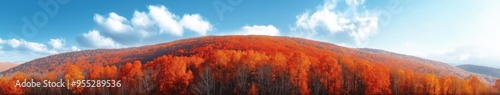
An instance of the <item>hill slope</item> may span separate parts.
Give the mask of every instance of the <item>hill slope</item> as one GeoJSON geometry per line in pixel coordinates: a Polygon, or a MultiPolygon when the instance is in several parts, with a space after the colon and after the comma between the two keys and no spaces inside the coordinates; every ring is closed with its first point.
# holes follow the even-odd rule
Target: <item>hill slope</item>
{"type": "Polygon", "coordinates": [[[83,93],[96,94],[123,94],[127,93],[140,94],[171,94],[175,95],[184,94],[213,94],[217,95],[258,94],[268,95],[283,94],[299,94],[303,95],[312,94],[320,95],[329,94],[352,94],[356,95],[365,94],[380,94],[384,95],[397,94],[414,94],[418,95],[425,94],[478,94],[497,93],[489,86],[480,80],[486,80],[490,77],[461,70],[443,63],[374,49],[360,49],[343,47],[328,43],[309,40],[300,38],[264,36],[206,36],[181,40],[160,44],[121,49],[107,49],[89,50],[59,54],[37,59],[23,64],[1,73],[9,77],[0,77],[0,94],[79,94],[83,93]],[[39,82],[46,79],[54,81],[60,79],[71,81],[80,80],[116,80],[122,82],[123,87],[101,88],[102,89],[88,88],[68,87],[68,89],[50,88],[25,88],[10,86],[16,84],[15,80],[25,79],[26,78],[39,82]]]}
{"type": "MultiPolygon", "coordinates": [[[[418,57],[401,54],[390,52],[382,50],[365,48],[360,48],[360,50],[361,50],[374,53],[379,55],[388,56],[394,57],[409,61],[413,62],[413,63],[430,65],[430,66],[438,68],[441,70],[444,70],[442,71],[450,73],[453,75],[458,76],[463,78],[467,77],[471,75],[474,75],[480,78],[481,80],[491,82],[489,83],[493,83],[499,76],[490,76],[492,75],[482,73],[474,72],[467,70],[455,67],[445,63],[437,61],[425,59],[418,57]]],[[[404,64],[403,65],[410,66],[414,66],[416,65],[404,64]]],[[[396,65],[400,65],[402,64],[398,64],[396,65]]]]}
{"type": "Polygon", "coordinates": [[[481,74],[487,75],[495,77],[500,77],[500,69],[489,67],[474,65],[467,64],[463,65],[455,66],[457,67],[467,71],[476,73],[481,74]]]}
{"type": "Polygon", "coordinates": [[[293,51],[301,51],[308,55],[316,56],[328,54],[332,54],[338,57],[344,56],[353,57],[369,61],[370,63],[379,64],[386,64],[391,67],[411,70],[421,74],[434,72],[439,76],[446,76],[453,75],[464,78],[470,75],[476,75],[482,80],[493,82],[495,78],[493,77],[477,74],[468,72],[441,62],[423,59],[421,58],[372,49],[364,49],[348,48],[328,43],[309,40],[300,38],[286,37],[258,36],[207,36],[205,37],[201,37],[185,39],[171,42],[153,45],[120,49],[106,49],[88,50],[59,54],[37,59],[23,64],[1,73],[3,75],[10,75],[15,72],[36,73],[45,73],[56,70],[64,70],[67,64],[78,64],[85,71],[90,71],[93,64],[94,65],[116,65],[120,66],[126,63],[135,60],[139,60],[144,63],[162,55],[187,56],[214,50],[251,50],[262,51],[267,53],[278,52],[285,53],[293,51]]]}

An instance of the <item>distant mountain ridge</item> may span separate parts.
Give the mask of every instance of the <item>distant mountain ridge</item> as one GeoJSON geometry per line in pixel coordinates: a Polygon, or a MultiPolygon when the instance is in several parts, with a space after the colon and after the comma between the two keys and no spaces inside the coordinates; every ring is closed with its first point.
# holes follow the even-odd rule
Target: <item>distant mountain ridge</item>
{"type": "Polygon", "coordinates": [[[457,67],[467,71],[481,74],[488,75],[495,77],[500,77],[500,69],[496,68],[489,67],[483,66],[473,65],[469,64],[465,64],[463,65],[459,65],[455,67],[457,67]]]}

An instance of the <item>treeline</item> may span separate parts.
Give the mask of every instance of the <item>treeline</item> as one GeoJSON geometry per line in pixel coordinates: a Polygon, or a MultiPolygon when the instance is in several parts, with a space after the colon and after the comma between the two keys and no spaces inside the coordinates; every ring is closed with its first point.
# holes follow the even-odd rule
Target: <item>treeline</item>
{"type": "Polygon", "coordinates": [[[401,95],[438,95],[461,94],[470,95],[497,94],[500,89],[500,79],[494,84],[483,83],[477,77],[473,76],[463,79],[452,76],[440,77],[433,73],[423,74],[415,73],[411,70],[406,70],[395,68],[391,68],[382,64],[369,63],[368,61],[350,56],[308,55],[302,52],[278,53],[268,53],[249,50],[216,50],[203,53],[187,56],[180,56],[166,55],[158,57],[153,60],[143,63],[138,60],[121,65],[102,65],[94,64],[91,70],[83,70],[77,65],[70,65],[66,66],[64,71],[54,71],[42,74],[26,74],[18,73],[9,77],[4,77],[0,79],[0,95],[21,94],[86,94],[90,95],[109,94],[139,94],[143,95],[152,94],[180,95],[189,94],[219,95],[224,94],[257,95],[255,94],[266,95],[300,94],[305,95],[310,94],[317,95],[332,94],[336,95],[341,94],[379,94],[388,95],[392,94],[401,95]],[[25,79],[33,79],[39,82],[45,80],[57,81],[60,79],[67,80],[120,80],[122,85],[119,87],[104,87],[84,88],[80,87],[58,88],[28,88],[14,87],[16,80],[23,80],[25,79]]]}

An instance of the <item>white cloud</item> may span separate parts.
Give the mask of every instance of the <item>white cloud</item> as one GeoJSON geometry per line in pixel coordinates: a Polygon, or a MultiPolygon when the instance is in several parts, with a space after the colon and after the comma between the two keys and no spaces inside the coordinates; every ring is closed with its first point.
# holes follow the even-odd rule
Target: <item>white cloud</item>
{"type": "Polygon", "coordinates": [[[279,35],[279,30],[275,27],[272,25],[254,25],[252,26],[243,26],[242,29],[236,34],[245,35],[264,35],[275,36],[279,35]]]}
{"type": "Polygon", "coordinates": [[[6,43],[5,42],[5,41],[0,38],[0,44],[6,43]]]}
{"type": "Polygon", "coordinates": [[[30,42],[23,40],[19,40],[14,38],[10,40],[7,40],[6,42],[6,46],[4,47],[14,50],[26,51],[43,52],[47,52],[48,50],[46,46],[46,45],[34,42],[30,42]]]}
{"type": "Polygon", "coordinates": [[[378,29],[378,18],[373,16],[374,17],[357,18],[356,19],[357,23],[358,21],[357,28],[351,30],[350,34],[349,35],[354,38],[358,45],[359,44],[363,41],[371,35],[371,34],[376,33],[376,32],[378,29]]]}
{"type": "Polygon", "coordinates": [[[149,10],[149,14],[152,18],[154,20],[157,22],[158,26],[160,29],[160,33],[170,33],[177,36],[182,36],[183,34],[183,29],[182,25],[180,25],[176,19],[179,19],[179,17],[174,14],[170,13],[166,8],[165,6],[150,6],[148,8],[149,10]]]}
{"type": "Polygon", "coordinates": [[[135,28],[148,28],[153,26],[154,24],[154,23],[148,15],[149,14],[147,14],[144,12],[135,11],[134,14],[133,18],[131,19],[132,23],[132,26],[135,28]]]}
{"type": "MultiPolygon", "coordinates": [[[[313,12],[307,11],[304,13],[296,16],[297,19],[294,26],[291,27],[292,32],[297,32],[298,36],[309,38],[317,38],[317,36],[325,36],[320,34],[325,34],[323,33],[317,33],[326,31],[333,35],[338,35],[349,36],[355,43],[353,44],[359,45],[371,35],[375,33],[378,29],[378,17],[377,13],[372,13],[366,10],[362,12],[358,12],[358,6],[364,4],[365,0],[347,0],[346,4],[350,7],[344,10],[340,10],[336,9],[337,1],[335,0],[326,0],[325,3],[313,12]],[[347,32],[349,33],[339,34],[341,32],[347,32]]],[[[334,38],[332,37],[325,37],[328,38],[334,38]]]]}
{"type": "Polygon", "coordinates": [[[298,16],[297,17],[296,25],[298,29],[299,28],[303,29],[307,31],[308,29],[311,33],[306,34],[309,36],[312,36],[317,34],[316,32],[316,28],[321,27],[326,27],[329,32],[333,33],[337,32],[344,31],[346,27],[349,27],[348,23],[351,21],[347,19],[339,17],[338,15],[334,13],[329,11],[328,9],[324,9],[316,12],[312,14],[309,14],[309,12],[307,12],[298,16]]]}
{"type": "Polygon", "coordinates": [[[98,28],[101,36],[102,35],[108,37],[115,40],[117,43],[126,44],[132,44],[137,43],[137,41],[133,41],[133,39],[137,39],[141,37],[141,36],[145,36],[145,33],[142,33],[138,31],[135,31],[133,27],[131,26],[129,21],[125,18],[113,12],[111,12],[110,14],[109,12],[109,17],[105,17],[101,15],[95,13],[94,20],[99,26],[98,28]]]}
{"type": "Polygon", "coordinates": [[[365,0],[346,0],[346,3],[347,5],[357,7],[359,5],[364,4],[365,0]]]}
{"type": "Polygon", "coordinates": [[[50,39],[49,44],[54,48],[59,49],[63,48],[64,43],[65,45],[65,40],[61,38],[56,38],[58,39],[50,39]]]}
{"type": "Polygon", "coordinates": [[[9,46],[12,48],[17,48],[21,45],[21,41],[20,41],[16,39],[10,39],[12,40],[7,40],[7,42],[6,42],[8,45],[9,46]]]}
{"type": "Polygon", "coordinates": [[[95,14],[94,19],[95,22],[109,30],[107,31],[121,33],[131,31],[132,29],[133,28],[129,25],[124,23],[128,23],[128,20],[125,18],[113,12],[109,13],[109,18],[104,18],[104,17],[98,14],[95,14]]]}
{"type": "MultiPolygon", "coordinates": [[[[36,42],[32,42],[21,39],[11,38],[13,39],[8,40],[4,40],[0,39],[0,51],[10,54],[17,53],[23,54],[26,53],[31,53],[39,55],[42,55],[55,54],[63,52],[72,51],[65,47],[65,40],[61,38],[52,39],[46,44],[36,42]],[[52,46],[51,47],[51,48],[47,46],[48,45],[52,46]]],[[[77,48],[76,46],[73,47],[77,48]]]]}
{"type": "Polygon", "coordinates": [[[58,53],[70,51],[77,51],[79,50],[78,47],[74,46],[68,47],[66,47],[66,40],[62,38],[57,38],[53,39],[50,39],[50,42],[49,40],[48,45],[49,45],[53,48],[50,50],[48,50],[54,53],[58,53]]]}
{"type": "Polygon", "coordinates": [[[172,13],[164,6],[150,6],[148,7],[149,11],[149,14],[153,21],[155,21],[158,27],[159,27],[160,33],[169,33],[176,36],[182,36],[184,31],[182,30],[185,28],[193,31],[196,32],[201,35],[206,35],[207,31],[211,31],[213,28],[211,24],[206,20],[202,19],[204,18],[198,14],[184,14],[182,18],[172,13]]]}
{"type": "MultiPolygon", "coordinates": [[[[98,31],[99,36],[104,40],[111,42],[112,40],[115,44],[110,47],[104,47],[109,45],[99,44],[91,44],[92,42],[91,38],[86,39],[82,39],[87,37],[82,37],[78,40],[79,44],[85,46],[89,48],[117,48],[116,45],[118,45],[121,47],[125,47],[141,45],[146,44],[151,41],[144,43],[143,40],[155,39],[157,38],[151,38],[161,34],[168,34],[172,35],[176,37],[182,37],[184,34],[184,30],[190,30],[200,35],[206,35],[208,31],[212,31],[213,29],[212,25],[199,14],[184,14],[182,18],[172,13],[164,6],[157,6],[150,5],[148,8],[149,12],[134,11],[133,17],[130,20],[118,14],[113,12],[109,13],[108,17],[98,14],[94,14],[94,20],[97,24],[95,31],[98,31]]],[[[88,36],[92,31],[86,34],[88,36]]],[[[154,41],[157,42],[164,42],[162,41],[154,41]]]]}
{"type": "Polygon", "coordinates": [[[85,33],[80,37],[79,37],[77,41],[81,45],[85,47],[105,48],[117,48],[121,45],[117,43],[112,39],[111,38],[102,36],[99,31],[96,30],[92,30],[87,33],[85,33]]]}
{"type": "Polygon", "coordinates": [[[184,15],[180,22],[184,27],[188,29],[196,32],[201,35],[206,35],[207,31],[213,30],[212,29],[212,27],[210,23],[202,19],[200,15],[199,14],[195,14],[191,15],[185,14],[187,15],[184,15]]]}
{"type": "Polygon", "coordinates": [[[2,51],[1,50],[3,48],[1,44],[4,44],[6,42],[0,38],[0,53],[1,54],[4,52],[2,51]]]}
{"type": "Polygon", "coordinates": [[[140,34],[140,37],[146,37],[148,36],[155,31],[158,31],[154,29],[155,22],[150,18],[148,14],[144,12],[134,11],[134,15],[132,19],[131,20],[132,28],[133,26],[135,33],[136,31],[139,36],[140,34]]]}
{"type": "Polygon", "coordinates": [[[73,51],[80,51],[80,49],[78,47],[74,46],[72,46],[71,49],[73,51]]]}

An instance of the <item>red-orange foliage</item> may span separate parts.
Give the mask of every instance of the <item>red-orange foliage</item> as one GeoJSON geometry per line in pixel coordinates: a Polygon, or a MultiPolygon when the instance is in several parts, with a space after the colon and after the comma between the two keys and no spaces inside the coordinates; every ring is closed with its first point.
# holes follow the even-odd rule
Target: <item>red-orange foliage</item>
{"type": "MultiPolygon", "coordinates": [[[[331,94],[337,95],[341,93],[342,74],[342,70],[338,63],[338,61],[334,58],[330,56],[323,56],[318,64],[314,64],[311,69],[312,69],[311,73],[313,73],[312,78],[311,76],[311,81],[319,81],[321,85],[320,86],[320,87],[313,89],[314,91],[312,92],[319,92],[323,90],[329,93],[314,93],[317,94],[328,94],[333,95],[331,94]]],[[[313,83],[312,85],[314,86],[315,84],[313,83]]]]}
{"type": "Polygon", "coordinates": [[[17,81],[24,81],[25,77],[24,74],[20,73],[17,73],[9,80],[5,78],[0,78],[0,84],[1,88],[0,90],[0,94],[5,95],[16,95],[23,94],[25,93],[22,87],[17,87],[15,86],[17,81]]]}
{"type": "MultiPolygon", "coordinates": [[[[90,94],[175,94],[195,94],[236,95],[248,94],[252,95],[261,94],[265,95],[288,94],[299,94],[303,95],[312,94],[318,95],[331,94],[335,95],[342,94],[366,94],[387,95],[394,94],[411,95],[434,94],[442,95],[457,94],[495,94],[500,87],[500,79],[490,90],[486,90],[487,85],[474,76],[467,78],[459,77],[431,65],[421,63],[426,61],[415,61],[376,52],[369,52],[359,49],[345,48],[330,44],[296,38],[280,37],[245,36],[231,36],[227,37],[208,37],[194,38],[162,44],[135,48],[115,50],[93,50],[56,55],[29,62],[29,66],[48,69],[46,70],[36,70],[23,66],[5,72],[10,73],[17,71],[28,72],[37,72],[50,80],[55,80],[58,76],[71,81],[84,79],[99,80],[122,80],[122,87],[116,88],[70,88],[66,89],[48,88],[50,90],[55,90],[45,94],[88,94],[83,92],[92,92],[90,94]],[[42,63],[53,63],[53,65],[47,65],[42,63]]],[[[10,79],[6,77],[0,78],[0,94],[28,94],[46,91],[45,89],[37,90],[39,88],[27,89],[12,87],[13,80],[24,79],[25,75],[17,74],[10,79]]],[[[35,74],[26,77],[37,79],[35,74]]]]}
{"type": "Polygon", "coordinates": [[[475,76],[470,76],[469,79],[470,80],[469,85],[471,88],[472,94],[477,95],[482,95],[486,94],[487,91],[486,86],[483,82],[482,82],[475,76]]]}
{"type": "Polygon", "coordinates": [[[253,83],[250,87],[248,94],[249,95],[259,95],[258,92],[258,87],[254,84],[253,83]]]}
{"type": "Polygon", "coordinates": [[[425,94],[436,95],[442,94],[439,92],[441,92],[440,89],[441,89],[439,80],[434,73],[430,73],[432,74],[426,74],[423,81],[425,84],[424,86],[426,91],[424,92],[428,92],[425,94]]]}
{"type": "Polygon", "coordinates": [[[141,93],[135,92],[132,91],[139,91],[142,89],[136,89],[142,87],[142,85],[141,83],[143,80],[144,75],[142,71],[142,65],[140,61],[136,60],[133,64],[129,63],[127,63],[122,67],[121,68],[119,78],[120,76],[121,81],[123,81],[122,89],[130,89],[125,92],[128,93],[140,94],[141,93]]]}
{"type": "MultiPolygon", "coordinates": [[[[65,74],[64,78],[69,80],[69,82],[75,82],[73,81],[83,80],[85,78],[79,68],[73,65],[69,65],[66,70],[65,73],[65,74]]],[[[67,88],[72,91],[72,92],[77,94],[82,92],[83,90],[83,88],[81,87],[79,87],[67,85],[67,88]]]]}
{"type": "Polygon", "coordinates": [[[105,79],[115,80],[118,73],[117,74],[117,70],[118,70],[116,66],[112,65],[114,66],[105,66],[104,69],[104,73],[105,71],[104,75],[105,74],[107,78],[105,79]]]}
{"type": "Polygon", "coordinates": [[[293,90],[299,90],[297,91],[301,94],[306,94],[310,93],[310,89],[308,87],[308,83],[309,79],[308,78],[308,74],[311,62],[310,62],[308,57],[303,53],[295,53],[289,60],[288,67],[287,67],[290,74],[290,80],[291,78],[293,85],[299,88],[293,90]]]}
{"type": "Polygon", "coordinates": [[[157,78],[155,83],[158,83],[160,93],[163,94],[189,94],[188,90],[189,84],[192,81],[194,77],[191,70],[187,69],[189,65],[198,64],[201,62],[199,58],[185,57],[184,57],[163,56],[157,58],[152,61],[147,63],[148,68],[152,68],[154,70],[159,70],[157,73],[157,78]]]}
{"type": "Polygon", "coordinates": [[[387,68],[378,67],[374,67],[371,65],[367,63],[363,62],[359,63],[356,64],[360,64],[358,66],[359,69],[360,67],[362,80],[365,86],[367,86],[364,94],[390,94],[392,93],[389,87],[390,85],[389,72],[387,68]]]}
{"type": "Polygon", "coordinates": [[[493,88],[493,91],[491,92],[496,93],[500,93],[500,79],[497,79],[494,84],[492,88],[493,88]]]}
{"type": "Polygon", "coordinates": [[[441,84],[442,88],[442,91],[441,89],[442,93],[440,94],[448,95],[454,92],[451,91],[451,88],[453,88],[452,85],[452,79],[449,77],[445,77],[447,78],[440,78],[440,82],[442,85],[441,84]]]}
{"type": "Polygon", "coordinates": [[[104,72],[104,67],[100,66],[94,66],[94,68],[92,69],[90,74],[89,75],[88,79],[95,80],[102,79],[104,78],[105,70],[104,72]]]}

